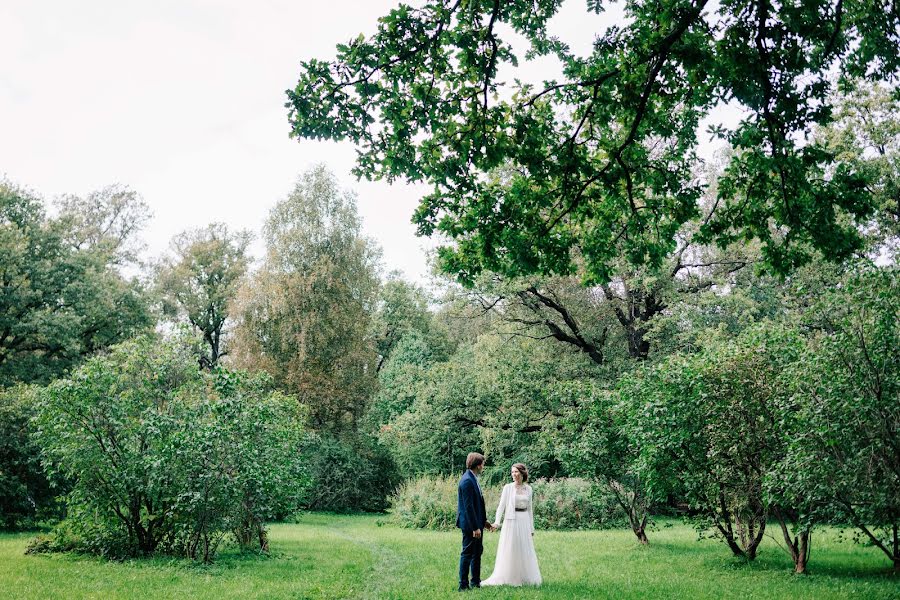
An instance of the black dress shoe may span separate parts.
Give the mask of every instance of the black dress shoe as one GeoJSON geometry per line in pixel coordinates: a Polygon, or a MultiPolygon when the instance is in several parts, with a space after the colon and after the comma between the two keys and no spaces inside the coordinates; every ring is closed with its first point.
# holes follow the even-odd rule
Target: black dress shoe
{"type": "Polygon", "coordinates": [[[468,591],[471,589],[468,587],[464,587],[460,586],[457,590],[459,592],[463,592],[468,591]]]}

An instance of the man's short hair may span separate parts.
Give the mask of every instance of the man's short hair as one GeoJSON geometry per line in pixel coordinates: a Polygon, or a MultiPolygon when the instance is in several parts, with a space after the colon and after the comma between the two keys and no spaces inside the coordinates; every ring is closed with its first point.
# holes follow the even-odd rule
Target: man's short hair
{"type": "Polygon", "coordinates": [[[466,461],[466,469],[472,469],[477,467],[485,462],[485,457],[481,454],[476,452],[472,452],[468,454],[466,461]]]}

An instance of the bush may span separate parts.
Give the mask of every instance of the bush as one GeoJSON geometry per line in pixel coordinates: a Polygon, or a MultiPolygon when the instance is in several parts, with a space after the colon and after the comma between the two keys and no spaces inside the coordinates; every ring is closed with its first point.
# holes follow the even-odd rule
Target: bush
{"type": "Polygon", "coordinates": [[[34,388],[20,385],[0,390],[0,529],[12,529],[32,527],[40,521],[59,519],[62,514],[62,504],[58,497],[64,482],[52,482],[41,462],[41,450],[32,438],[31,418],[34,414],[34,388]]]}
{"type": "Polygon", "coordinates": [[[388,499],[400,481],[398,470],[388,451],[376,441],[366,438],[343,440],[327,437],[314,437],[309,440],[304,449],[304,463],[308,465],[310,478],[310,491],[304,507],[310,510],[341,512],[361,511],[368,512],[383,512],[388,506],[388,499]]]}
{"type": "Polygon", "coordinates": [[[93,358],[68,378],[49,385],[40,396],[37,436],[59,472],[77,481],[68,497],[69,516],[66,523],[58,527],[48,548],[75,549],[113,557],[162,552],[209,561],[226,534],[233,533],[242,545],[257,541],[262,549],[267,549],[263,520],[298,507],[306,490],[304,472],[298,459],[303,439],[297,401],[270,390],[269,380],[219,369],[212,373],[198,369],[192,346],[178,341],[161,342],[155,337],[144,337],[115,347],[109,355],[93,358]]]}
{"type": "MultiPolygon", "coordinates": [[[[537,480],[533,483],[535,527],[539,529],[603,529],[627,525],[627,520],[609,490],[598,484],[579,479],[567,479],[537,480]]],[[[424,477],[405,482],[391,499],[392,520],[401,527],[442,530],[455,528],[456,518],[458,477],[424,477]]],[[[483,490],[487,508],[489,521],[493,519],[503,486],[484,486],[483,490]]]]}
{"type": "MultiPolygon", "coordinates": [[[[405,481],[391,498],[391,508],[392,520],[401,527],[440,530],[447,530],[455,527],[456,519],[458,477],[422,477],[405,481]]],[[[500,488],[495,486],[483,488],[487,508],[495,507],[500,497],[500,488]]],[[[492,515],[488,514],[490,520],[492,515]]]]}

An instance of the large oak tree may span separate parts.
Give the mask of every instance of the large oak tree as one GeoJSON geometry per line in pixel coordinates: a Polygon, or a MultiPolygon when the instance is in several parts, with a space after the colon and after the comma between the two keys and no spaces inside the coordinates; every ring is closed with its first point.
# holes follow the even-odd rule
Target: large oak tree
{"type": "MultiPolygon", "coordinates": [[[[702,226],[705,239],[723,242],[758,237],[767,266],[784,273],[819,252],[835,258],[846,257],[863,245],[855,222],[871,214],[873,203],[864,172],[847,163],[836,163],[833,149],[809,139],[812,132],[831,118],[835,80],[861,75],[888,82],[898,76],[899,15],[896,3],[880,0],[790,3],[767,0],[737,0],[713,4],[703,0],[632,1],[625,4],[625,21],[598,34],[590,54],[582,57],[548,32],[548,21],[557,13],[562,0],[430,0],[417,9],[403,4],[379,20],[376,34],[338,45],[336,59],[303,61],[299,82],[286,94],[292,133],[296,137],[350,140],[358,147],[357,175],[429,183],[434,190],[423,198],[414,218],[420,234],[440,233],[454,241],[439,251],[442,267],[468,284],[485,269],[507,276],[575,273],[590,283],[608,281],[620,256],[637,265],[660,265],[676,248],[676,234],[685,222],[699,217],[697,203],[706,183],[697,174],[698,128],[715,107],[728,102],[744,112],[735,128],[714,127],[717,134],[735,150],[719,182],[717,214],[702,226]],[[521,59],[510,39],[510,28],[530,43],[526,57],[554,55],[562,64],[562,77],[537,87],[519,82],[505,85],[521,59]],[[489,175],[500,166],[511,173],[500,182],[489,175]]],[[[607,2],[587,0],[587,11],[601,12],[607,2]]]]}

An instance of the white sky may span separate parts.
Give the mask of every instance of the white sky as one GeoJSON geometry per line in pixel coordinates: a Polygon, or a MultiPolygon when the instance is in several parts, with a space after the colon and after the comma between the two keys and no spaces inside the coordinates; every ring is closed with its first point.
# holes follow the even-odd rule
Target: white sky
{"type": "MultiPolygon", "coordinates": [[[[175,233],[216,220],[258,232],[270,207],[289,192],[297,175],[317,162],[326,162],[345,186],[357,190],[365,231],[382,245],[386,270],[401,269],[411,280],[427,280],[426,251],[433,244],[415,237],[410,218],[424,187],[357,181],[349,174],[355,157],[352,144],[289,140],[284,90],[296,84],[301,59],[333,57],[336,44],[375,30],[377,19],[398,3],[394,0],[143,0],[1,0],[0,5],[0,174],[51,199],[61,193],[84,194],[112,183],[124,183],[142,195],[155,214],[143,235],[151,256],[161,253],[175,233]]],[[[585,0],[568,0],[550,28],[580,53],[587,52],[596,33],[622,14],[616,8],[599,17],[585,14],[585,0]]],[[[528,80],[555,77],[553,60],[527,66],[528,80]]]]}

